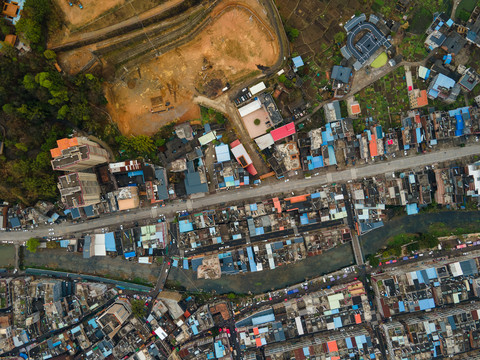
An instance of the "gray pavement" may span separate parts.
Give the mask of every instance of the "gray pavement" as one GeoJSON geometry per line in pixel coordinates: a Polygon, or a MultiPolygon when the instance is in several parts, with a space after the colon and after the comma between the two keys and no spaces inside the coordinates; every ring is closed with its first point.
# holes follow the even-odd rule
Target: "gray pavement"
{"type": "MultiPolygon", "coordinates": [[[[457,147],[425,154],[397,158],[393,160],[373,163],[341,171],[334,171],[323,173],[310,179],[292,179],[287,182],[277,182],[272,184],[224,192],[220,194],[208,195],[202,198],[189,200],[189,204],[193,210],[241,200],[264,198],[266,196],[303,190],[307,188],[316,187],[330,183],[343,182],[354,179],[373,176],[406,169],[411,169],[445,161],[450,161],[469,156],[480,154],[480,145],[476,144],[461,147],[457,147]]],[[[114,226],[128,222],[151,218],[161,215],[170,216],[178,211],[187,210],[187,201],[177,201],[156,209],[151,208],[139,209],[126,212],[105,215],[79,224],[63,223],[55,226],[55,237],[73,233],[88,232],[96,228],[114,226]]],[[[40,227],[34,230],[23,232],[0,232],[0,241],[12,241],[22,243],[32,237],[40,237],[48,236],[48,227],[40,227]]]]}

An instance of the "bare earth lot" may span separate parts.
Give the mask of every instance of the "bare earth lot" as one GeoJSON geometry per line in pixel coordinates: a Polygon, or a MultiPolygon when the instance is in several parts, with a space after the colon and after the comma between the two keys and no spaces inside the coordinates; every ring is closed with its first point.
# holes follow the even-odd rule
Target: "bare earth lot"
{"type": "MultiPolygon", "coordinates": [[[[108,86],[106,93],[109,101],[108,110],[124,134],[153,134],[162,126],[174,120],[184,121],[199,118],[199,107],[193,103],[194,94],[202,94],[211,97],[216,97],[227,82],[233,83],[259,70],[256,65],[271,66],[278,57],[279,48],[277,39],[272,37],[273,32],[266,30],[264,24],[259,21],[265,15],[261,13],[252,16],[252,10],[243,6],[226,6],[226,2],[220,5],[224,9],[219,12],[214,10],[215,18],[193,41],[146,63],[138,65],[137,71],[133,71],[121,82],[108,86]],[[151,113],[151,109],[157,100],[164,104],[161,108],[164,112],[151,113]]],[[[257,11],[258,3],[252,1],[252,8],[257,11]]]]}
{"type": "Polygon", "coordinates": [[[71,7],[68,0],[55,0],[55,3],[59,6],[63,13],[66,21],[75,27],[78,27],[87,24],[102,14],[118,6],[123,5],[128,1],[125,0],[82,0],[80,1],[83,6],[83,10],[73,1],[71,2],[75,4],[71,7]]]}

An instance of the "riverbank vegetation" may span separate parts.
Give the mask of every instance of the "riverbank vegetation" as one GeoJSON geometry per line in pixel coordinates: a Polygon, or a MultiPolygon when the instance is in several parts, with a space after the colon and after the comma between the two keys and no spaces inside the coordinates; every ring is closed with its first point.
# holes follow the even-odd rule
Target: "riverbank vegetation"
{"type": "Polygon", "coordinates": [[[441,242],[442,238],[449,237],[442,245],[445,248],[452,248],[455,244],[451,242],[464,235],[480,232],[480,221],[475,221],[460,227],[450,227],[446,224],[441,222],[435,223],[430,225],[427,232],[411,233],[404,233],[398,234],[388,239],[385,247],[375,254],[371,254],[367,258],[371,266],[377,266],[382,261],[386,261],[390,259],[413,254],[419,251],[428,250],[437,247],[441,242]]]}

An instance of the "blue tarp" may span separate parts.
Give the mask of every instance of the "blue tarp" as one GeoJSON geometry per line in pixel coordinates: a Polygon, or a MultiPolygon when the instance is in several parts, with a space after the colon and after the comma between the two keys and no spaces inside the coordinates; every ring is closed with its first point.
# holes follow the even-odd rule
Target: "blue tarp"
{"type": "Polygon", "coordinates": [[[403,301],[399,301],[399,311],[401,312],[405,312],[405,306],[403,301]]]}
{"type": "Polygon", "coordinates": [[[189,269],[188,260],[189,259],[184,259],[183,262],[183,268],[188,270],[189,269]]]}
{"type": "Polygon", "coordinates": [[[127,172],[127,175],[128,177],[141,176],[139,175],[143,176],[144,174],[142,170],[136,170],[138,171],[133,171],[127,172]]]}
{"type": "Polygon", "coordinates": [[[133,252],[128,252],[124,254],[126,259],[133,257],[135,257],[135,252],[131,251],[133,252]]]}
{"type": "Polygon", "coordinates": [[[172,266],[174,267],[178,267],[178,261],[179,260],[175,259],[174,258],[172,266]]]}

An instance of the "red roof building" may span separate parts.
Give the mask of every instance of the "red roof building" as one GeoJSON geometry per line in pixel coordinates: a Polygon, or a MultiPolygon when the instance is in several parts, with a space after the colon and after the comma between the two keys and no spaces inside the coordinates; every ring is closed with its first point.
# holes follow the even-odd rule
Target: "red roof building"
{"type": "Polygon", "coordinates": [[[252,162],[252,161],[245,148],[240,142],[238,139],[236,140],[230,144],[231,151],[232,153],[235,157],[240,165],[245,169],[253,176],[257,175],[257,172],[252,162]]]}
{"type": "Polygon", "coordinates": [[[291,122],[279,128],[272,130],[270,133],[274,141],[275,142],[282,139],[292,135],[296,133],[294,122],[291,122]]]}
{"type": "Polygon", "coordinates": [[[378,156],[377,145],[376,137],[372,132],[371,139],[371,140],[369,144],[370,155],[373,157],[376,156],[378,156]]]}

